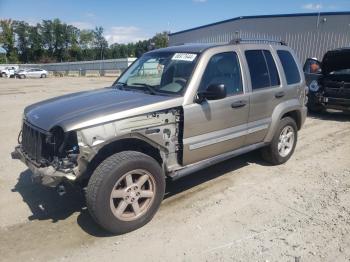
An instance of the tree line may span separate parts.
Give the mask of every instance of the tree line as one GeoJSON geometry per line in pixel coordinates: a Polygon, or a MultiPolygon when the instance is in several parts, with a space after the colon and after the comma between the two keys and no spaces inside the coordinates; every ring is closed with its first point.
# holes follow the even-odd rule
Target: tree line
{"type": "Polygon", "coordinates": [[[93,30],[81,30],[74,26],[65,23],[57,19],[49,20],[45,20],[35,25],[31,25],[24,21],[19,21],[7,19],[0,21],[0,45],[7,53],[0,56],[0,63],[40,63],[63,62],[82,61],[131,57],[138,57],[150,49],[165,47],[168,45],[168,32],[158,33],[150,39],[141,41],[134,43],[122,44],[116,43],[109,45],[103,34],[104,30],[103,27],[97,27],[93,30]]]}

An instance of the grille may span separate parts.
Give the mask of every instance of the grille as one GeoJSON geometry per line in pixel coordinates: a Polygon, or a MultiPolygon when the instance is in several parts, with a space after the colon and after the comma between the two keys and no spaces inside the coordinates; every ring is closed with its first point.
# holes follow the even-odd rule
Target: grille
{"type": "Polygon", "coordinates": [[[338,81],[330,80],[326,80],[324,81],[325,91],[325,95],[330,97],[339,98],[345,98],[349,99],[350,97],[350,83],[348,82],[338,81]]]}
{"type": "Polygon", "coordinates": [[[43,148],[46,143],[46,134],[34,128],[27,123],[23,121],[22,132],[22,147],[24,151],[30,159],[38,163],[40,163],[42,159],[43,148]]]}

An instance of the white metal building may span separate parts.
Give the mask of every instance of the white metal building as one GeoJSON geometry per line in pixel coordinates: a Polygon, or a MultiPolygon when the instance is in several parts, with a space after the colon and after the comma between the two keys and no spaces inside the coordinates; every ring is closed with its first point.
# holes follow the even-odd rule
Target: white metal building
{"type": "Polygon", "coordinates": [[[288,45],[294,49],[302,62],[309,57],[316,57],[321,60],[327,50],[343,47],[350,47],[350,12],[323,12],[317,13],[290,14],[282,15],[249,16],[239,17],[198,27],[170,34],[169,39],[170,45],[176,45],[190,43],[226,43],[236,38],[253,38],[281,40],[285,41],[288,45]]]}

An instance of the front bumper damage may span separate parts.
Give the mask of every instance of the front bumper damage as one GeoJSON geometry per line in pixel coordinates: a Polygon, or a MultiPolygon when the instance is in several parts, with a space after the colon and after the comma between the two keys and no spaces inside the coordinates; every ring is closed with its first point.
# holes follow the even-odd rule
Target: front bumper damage
{"type": "Polygon", "coordinates": [[[61,183],[65,181],[70,181],[72,182],[76,180],[76,176],[73,169],[58,169],[51,165],[43,167],[38,166],[31,160],[29,158],[22,149],[20,145],[14,148],[16,149],[11,153],[12,159],[17,159],[21,161],[30,169],[32,173],[32,177],[33,181],[49,187],[55,187],[61,183]]]}
{"type": "Polygon", "coordinates": [[[321,93],[309,93],[309,97],[308,98],[310,102],[316,104],[320,104],[324,106],[326,108],[340,110],[350,110],[350,98],[334,97],[327,96],[321,93]]]}
{"type": "Polygon", "coordinates": [[[342,98],[327,97],[323,97],[323,103],[327,108],[343,110],[350,110],[350,99],[342,98]]]}

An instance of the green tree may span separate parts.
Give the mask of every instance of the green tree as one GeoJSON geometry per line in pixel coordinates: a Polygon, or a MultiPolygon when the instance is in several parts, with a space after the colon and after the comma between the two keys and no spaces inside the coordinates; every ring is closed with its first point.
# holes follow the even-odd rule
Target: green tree
{"type": "Polygon", "coordinates": [[[96,51],[97,51],[96,55],[96,59],[103,59],[103,55],[104,49],[106,49],[108,47],[108,43],[104,37],[103,34],[104,30],[103,27],[96,27],[94,31],[94,36],[96,51]]]}
{"type": "Polygon", "coordinates": [[[168,46],[168,32],[158,33],[150,39],[132,43],[122,44],[116,43],[109,46],[104,36],[104,29],[96,26],[95,30],[80,30],[72,25],[64,23],[58,19],[53,20],[45,20],[32,26],[23,21],[0,20],[0,44],[5,49],[6,53],[0,60],[0,63],[6,61],[15,63],[19,61],[25,63],[30,62],[37,63],[35,62],[47,63],[52,62],[75,61],[115,58],[135,57],[139,57],[151,48],[159,48],[168,46]]]}
{"type": "Polygon", "coordinates": [[[157,49],[159,48],[163,48],[168,46],[169,37],[168,36],[168,32],[164,32],[160,33],[157,33],[153,38],[152,36],[151,42],[154,43],[154,47],[157,49]]]}
{"type": "Polygon", "coordinates": [[[42,29],[42,27],[40,23],[36,23],[38,25],[29,27],[29,31],[28,36],[29,34],[28,40],[30,48],[29,59],[30,62],[36,62],[40,61],[44,53],[43,42],[43,38],[41,33],[42,29]]]}
{"type": "Polygon", "coordinates": [[[15,35],[13,25],[13,21],[10,19],[6,20],[5,18],[4,20],[0,20],[0,25],[1,29],[0,36],[0,43],[5,50],[6,50],[6,56],[9,63],[17,63],[18,61],[18,54],[15,45],[15,35]]]}
{"type": "Polygon", "coordinates": [[[12,24],[14,24],[14,31],[17,36],[17,47],[19,58],[21,62],[28,63],[30,54],[29,37],[29,26],[26,22],[20,21],[16,21],[12,24]]]}
{"type": "Polygon", "coordinates": [[[66,24],[62,24],[60,20],[58,19],[54,19],[52,23],[53,43],[53,52],[54,56],[58,62],[63,62],[64,55],[65,49],[65,38],[66,24]]]}
{"type": "Polygon", "coordinates": [[[93,47],[94,49],[95,37],[94,32],[91,30],[82,30],[80,31],[79,40],[79,47],[80,49],[79,60],[91,60],[95,59],[94,52],[93,47]]]}
{"type": "Polygon", "coordinates": [[[42,29],[41,33],[42,37],[42,44],[46,52],[45,52],[47,56],[51,57],[53,56],[54,46],[54,41],[53,26],[53,22],[50,20],[43,20],[41,25],[42,29]]]}
{"type": "Polygon", "coordinates": [[[71,25],[65,25],[64,35],[65,43],[65,61],[77,61],[79,57],[80,52],[79,41],[79,29],[71,25]]]}

